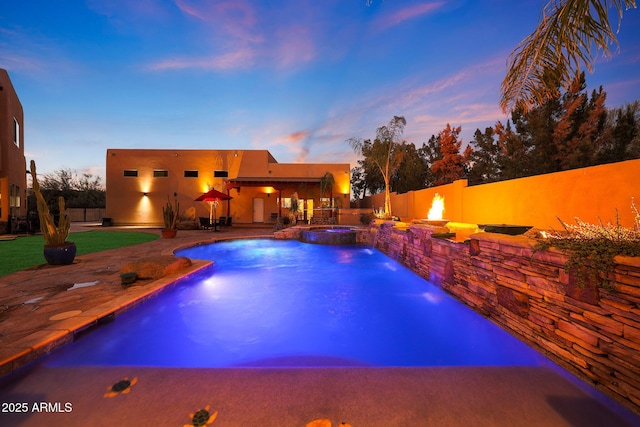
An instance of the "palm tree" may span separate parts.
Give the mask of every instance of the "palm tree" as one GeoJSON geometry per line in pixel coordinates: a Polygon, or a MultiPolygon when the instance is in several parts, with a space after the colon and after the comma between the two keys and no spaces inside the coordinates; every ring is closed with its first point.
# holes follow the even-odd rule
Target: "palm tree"
{"type": "Polygon", "coordinates": [[[535,31],[522,41],[510,55],[507,75],[501,85],[502,94],[500,105],[504,111],[522,108],[525,112],[530,108],[544,104],[545,100],[558,98],[560,89],[569,87],[574,77],[580,73],[582,62],[591,73],[598,54],[601,50],[604,56],[611,56],[610,46],[618,44],[615,32],[611,27],[609,11],[613,8],[617,13],[619,27],[624,10],[636,7],[636,0],[551,0],[543,7],[541,20],[535,31]]]}

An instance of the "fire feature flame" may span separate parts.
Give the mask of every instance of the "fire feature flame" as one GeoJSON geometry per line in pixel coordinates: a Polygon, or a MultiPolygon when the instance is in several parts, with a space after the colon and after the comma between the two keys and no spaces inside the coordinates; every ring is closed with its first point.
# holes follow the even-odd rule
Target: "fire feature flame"
{"type": "Polygon", "coordinates": [[[444,197],[436,193],[432,200],[432,204],[427,217],[428,220],[443,220],[444,204],[444,197]]]}

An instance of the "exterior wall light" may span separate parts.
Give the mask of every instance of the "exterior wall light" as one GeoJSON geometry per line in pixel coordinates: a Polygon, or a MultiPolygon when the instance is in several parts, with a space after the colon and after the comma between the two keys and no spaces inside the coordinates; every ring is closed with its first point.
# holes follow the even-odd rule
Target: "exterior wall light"
{"type": "Polygon", "coordinates": [[[143,196],[146,197],[148,196],[148,193],[147,192],[143,192],[143,196]]]}

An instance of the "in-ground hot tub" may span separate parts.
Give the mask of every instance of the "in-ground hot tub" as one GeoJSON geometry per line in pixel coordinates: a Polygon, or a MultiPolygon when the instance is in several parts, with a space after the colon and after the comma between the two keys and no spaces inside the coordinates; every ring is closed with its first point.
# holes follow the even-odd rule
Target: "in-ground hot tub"
{"type": "Polygon", "coordinates": [[[356,243],[356,232],[354,229],[347,227],[321,227],[319,228],[314,228],[302,231],[300,241],[308,243],[331,245],[347,245],[356,243]]]}

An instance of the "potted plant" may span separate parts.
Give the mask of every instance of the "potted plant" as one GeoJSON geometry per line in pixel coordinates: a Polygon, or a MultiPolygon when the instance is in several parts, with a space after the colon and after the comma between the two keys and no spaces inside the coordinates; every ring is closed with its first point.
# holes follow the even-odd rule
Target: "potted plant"
{"type": "Polygon", "coordinates": [[[70,218],[65,206],[65,200],[61,195],[58,199],[59,213],[59,218],[57,226],[50,212],[45,199],[40,190],[40,186],[37,177],[35,161],[30,160],[30,171],[32,178],[33,188],[37,201],[37,209],[40,222],[40,227],[45,241],[44,252],[44,256],[47,262],[52,265],[67,265],[73,263],[76,253],[76,247],[75,243],[67,241],[70,228],[70,218]]]}
{"type": "Polygon", "coordinates": [[[179,204],[175,196],[173,204],[172,204],[168,195],[168,200],[166,204],[162,209],[163,213],[163,217],[164,227],[161,233],[163,237],[168,238],[172,238],[176,236],[177,232],[177,225],[179,217],[179,204]]]}

